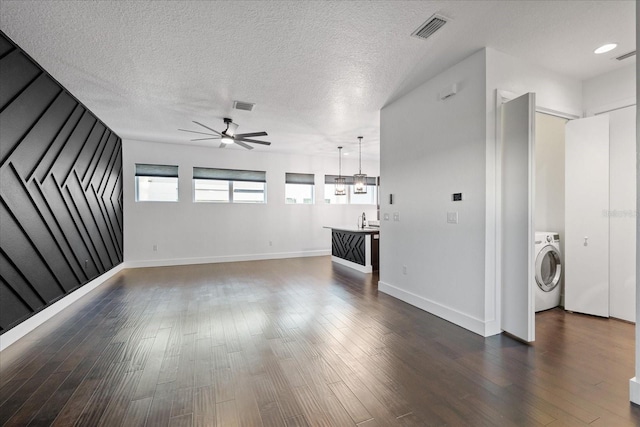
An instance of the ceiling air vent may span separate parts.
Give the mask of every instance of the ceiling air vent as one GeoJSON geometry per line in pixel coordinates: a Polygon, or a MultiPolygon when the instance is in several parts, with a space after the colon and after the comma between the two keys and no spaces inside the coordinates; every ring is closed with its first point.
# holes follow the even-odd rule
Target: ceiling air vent
{"type": "Polygon", "coordinates": [[[234,101],[233,106],[234,109],[242,110],[247,111],[252,111],[255,105],[254,103],[245,102],[239,101],[234,101]]]}
{"type": "Polygon", "coordinates": [[[633,56],[636,55],[636,50],[629,52],[620,56],[616,57],[617,60],[621,61],[628,58],[633,56]]]}
{"type": "Polygon", "coordinates": [[[411,35],[418,38],[427,39],[448,22],[449,19],[441,15],[434,14],[422,25],[415,31],[411,35]]]}

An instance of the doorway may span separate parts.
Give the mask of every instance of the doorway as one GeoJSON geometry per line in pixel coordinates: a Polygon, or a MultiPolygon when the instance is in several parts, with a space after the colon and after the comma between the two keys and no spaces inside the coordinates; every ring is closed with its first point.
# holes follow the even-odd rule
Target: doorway
{"type": "MultiPolygon", "coordinates": [[[[635,144],[635,106],[584,119],[562,117],[535,107],[535,94],[499,99],[498,105],[502,107],[499,145],[500,157],[497,185],[501,199],[499,203],[501,215],[499,232],[501,272],[502,318],[503,330],[525,341],[533,341],[535,337],[535,316],[527,304],[533,304],[537,284],[526,281],[524,272],[535,267],[535,261],[526,252],[534,253],[535,230],[557,233],[564,253],[570,240],[569,260],[564,256],[565,264],[573,268],[569,303],[564,299],[559,303],[571,311],[635,321],[635,205],[636,201],[635,144]],[[515,294],[519,310],[509,306],[515,294]],[[513,161],[522,172],[513,175],[513,161]],[[509,329],[514,325],[521,327],[516,333],[509,329]],[[517,209],[513,210],[513,200],[517,201],[517,209]],[[572,142],[564,140],[565,133],[572,142]],[[598,280],[587,285],[591,278],[598,280]],[[535,197],[526,197],[527,191],[535,197]],[[513,263],[514,254],[518,261],[513,263]]],[[[561,294],[567,294],[567,280],[566,275],[561,288],[561,294]]]]}
{"type": "Polygon", "coordinates": [[[563,306],[564,288],[563,260],[565,232],[565,129],[567,118],[536,111],[535,118],[535,148],[534,152],[535,168],[535,192],[534,213],[536,234],[535,238],[534,255],[536,274],[536,280],[534,288],[535,312],[547,310],[559,305],[563,306]]]}

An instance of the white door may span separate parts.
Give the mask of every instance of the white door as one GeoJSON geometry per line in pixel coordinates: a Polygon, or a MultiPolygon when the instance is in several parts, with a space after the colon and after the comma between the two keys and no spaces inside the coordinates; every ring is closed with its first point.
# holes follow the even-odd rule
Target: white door
{"type": "Polygon", "coordinates": [[[565,285],[565,310],[606,317],[609,317],[609,118],[607,114],[568,122],[566,126],[565,152],[565,238],[564,247],[565,285]]]}
{"type": "Polygon", "coordinates": [[[501,324],[504,331],[526,342],[535,341],[534,284],[534,216],[535,175],[534,151],[535,107],[535,94],[529,93],[503,104],[501,108],[501,130],[500,149],[502,156],[500,164],[501,186],[501,219],[500,230],[501,278],[502,288],[501,293],[502,315],[501,324]]]}
{"type": "Polygon", "coordinates": [[[610,289],[610,316],[632,322],[636,321],[636,219],[636,105],[609,112],[610,126],[610,213],[610,289]]]}

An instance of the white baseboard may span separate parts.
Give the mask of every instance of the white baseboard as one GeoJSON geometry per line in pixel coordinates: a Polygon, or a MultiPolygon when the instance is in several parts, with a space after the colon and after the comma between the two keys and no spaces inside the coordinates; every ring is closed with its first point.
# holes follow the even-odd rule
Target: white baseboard
{"type": "Polygon", "coordinates": [[[635,378],[630,379],[630,402],[634,403],[635,404],[640,405],[640,383],[638,377],[633,377],[635,378]]]}
{"type": "Polygon", "coordinates": [[[415,294],[386,283],[378,281],[378,290],[410,304],[421,309],[482,336],[487,336],[491,335],[487,329],[487,325],[482,320],[456,310],[415,294]]]}
{"type": "Polygon", "coordinates": [[[337,263],[348,267],[364,273],[372,273],[373,270],[371,265],[366,266],[355,263],[332,255],[332,261],[337,263]]]}
{"type": "Polygon", "coordinates": [[[324,249],[322,250],[312,250],[300,252],[291,252],[271,253],[240,255],[219,256],[207,257],[183,258],[171,259],[149,260],[126,260],[127,268],[153,267],[183,265],[215,263],[263,260],[322,256],[331,255],[331,249],[324,249]]]}
{"type": "Polygon", "coordinates": [[[122,270],[129,267],[122,263],[99,276],[37,313],[27,319],[4,333],[0,337],[0,351],[4,350],[19,339],[23,337],[48,320],[79,299],[104,283],[113,276],[122,270]]]}

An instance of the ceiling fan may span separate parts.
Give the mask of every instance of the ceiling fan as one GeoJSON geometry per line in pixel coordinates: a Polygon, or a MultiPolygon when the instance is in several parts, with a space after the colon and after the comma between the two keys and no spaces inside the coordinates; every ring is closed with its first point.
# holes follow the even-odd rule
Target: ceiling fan
{"type": "Polygon", "coordinates": [[[192,122],[212,132],[214,134],[197,131],[182,129],[177,129],[181,131],[205,135],[207,135],[207,138],[202,138],[192,139],[191,141],[214,140],[218,139],[221,140],[220,148],[223,148],[230,144],[236,144],[244,148],[251,150],[255,148],[245,143],[260,144],[270,146],[270,142],[249,139],[249,137],[265,136],[269,135],[265,132],[258,132],[239,134],[234,133],[238,127],[238,124],[234,123],[231,118],[224,118],[223,120],[227,127],[224,131],[220,132],[197,121],[192,122]]]}

